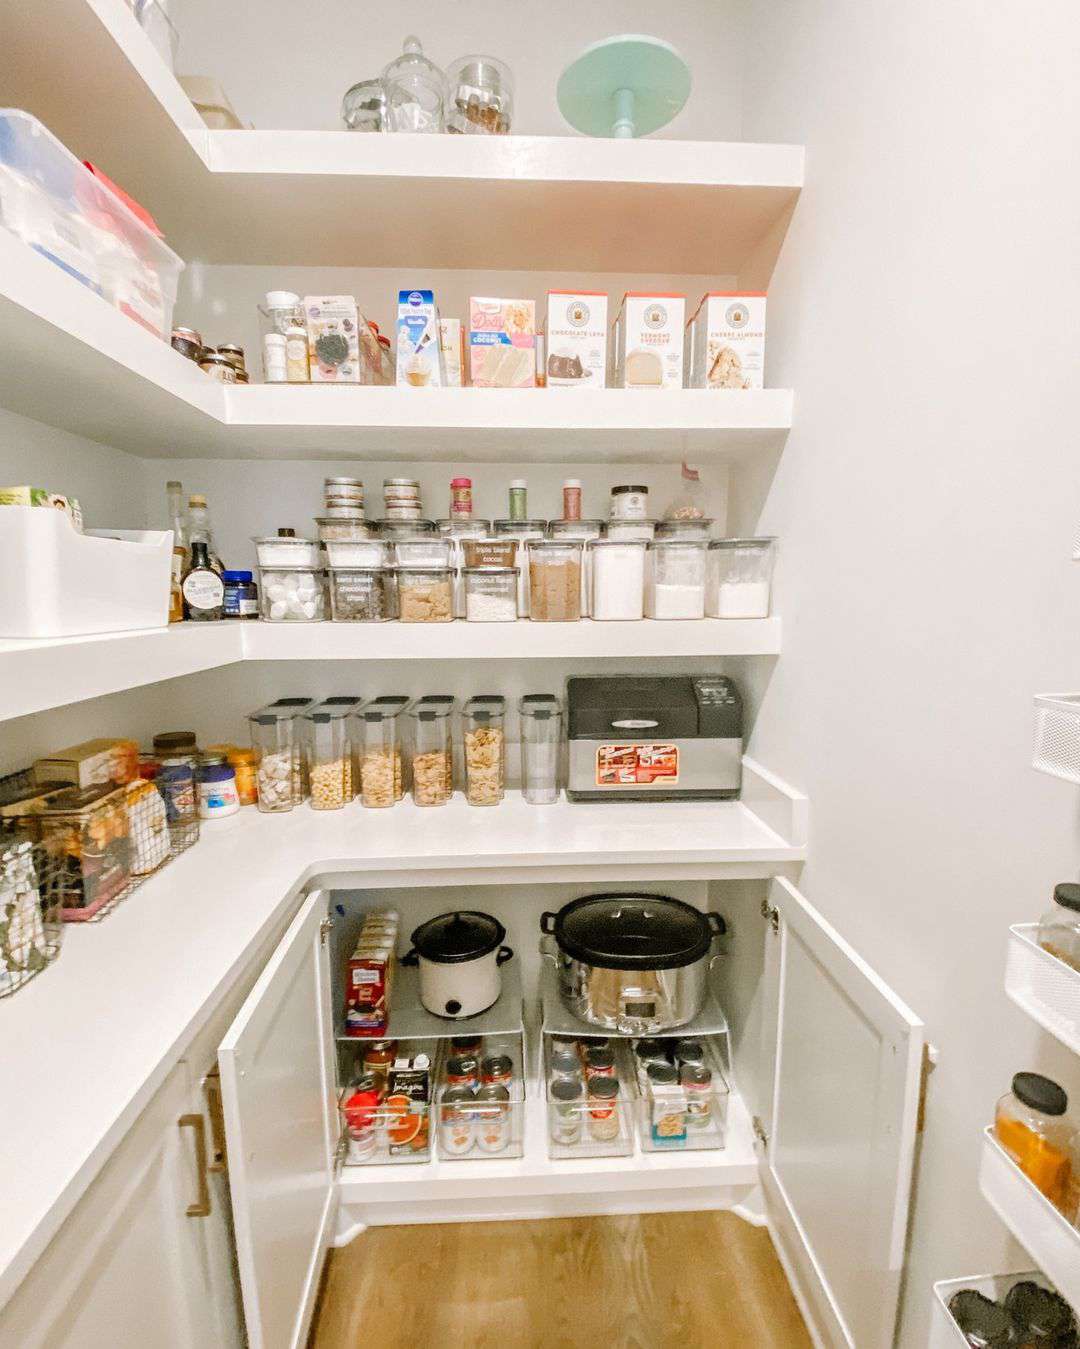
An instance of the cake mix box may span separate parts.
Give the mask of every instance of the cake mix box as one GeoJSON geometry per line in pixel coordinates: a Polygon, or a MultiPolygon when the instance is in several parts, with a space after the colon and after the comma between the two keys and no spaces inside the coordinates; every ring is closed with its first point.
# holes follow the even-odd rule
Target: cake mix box
{"type": "Polygon", "coordinates": [[[712,292],[705,295],[687,326],[686,356],[691,387],[725,389],[759,389],[764,387],[764,364],[766,313],[766,294],[762,292],[712,292]]]}
{"type": "Polygon", "coordinates": [[[535,301],[489,297],[471,297],[469,303],[469,375],[471,384],[478,387],[536,387],[535,358],[536,334],[535,301]]]}
{"type": "Polygon", "coordinates": [[[356,301],[352,296],[305,296],[303,302],[308,339],[310,382],[358,383],[360,378],[359,317],[356,301]]]}
{"type": "Polygon", "coordinates": [[[464,383],[464,337],[461,319],[440,319],[438,324],[439,342],[446,387],[461,387],[464,383]]]}
{"type": "Polygon", "coordinates": [[[685,296],[673,294],[626,292],[615,321],[613,337],[614,379],[615,387],[636,388],[682,388],[684,381],[684,342],[685,296]]]}
{"type": "Polygon", "coordinates": [[[571,386],[605,388],[607,383],[608,298],[606,293],[549,291],[547,301],[546,340],[547,344],[546,381],[549,387],[571,386]]]}
{"type": "Polygon", "coordinates": [[[412,289],[399,291],[397,317],[397,351],[396,384],[403,387],[442,387],[444,383],[442,358],[440,346],[440,320],[433,290],[412,289]]]}

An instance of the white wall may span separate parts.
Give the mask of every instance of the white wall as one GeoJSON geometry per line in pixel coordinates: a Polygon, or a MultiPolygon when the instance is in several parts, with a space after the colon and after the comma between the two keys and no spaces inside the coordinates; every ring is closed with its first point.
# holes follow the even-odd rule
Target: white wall
{"type": "Polygon", "coordinates": [[[685,109],[660,135],[691,139],[739,139],[739,74],[737,5],[734,0],[673,0],[661,7],[638,0],[594,0],[585,6],[569,0],[443,0],[438,5],[407,0],[382,5],[344,0],[297,4],[282,0],[243,0],[227,5],[218,0],[172,0],[168,8],[181,35],[176,71],[217,77],[241,118],[259,128],[341,129],[340,100],[352,83],[378,76],[385,65],[401,53],[402,39],[415,32],[431,60],[445,67],[456,58],[478,50],[501,58],[511,66],[516,82],[515,133],[571,135],[556,105],[555,90],[560,73],[589,43],[620,33],[646,33],[674,43],[691,65],[693,88],[685,109]]]}
{"type": "Polygon", "coordinates": [[[1080,1091],[1080,1066],[1006,1000],[1001,988],[1006,925],[1038,917],[1056,880],[1076,877],[1080,848],[1076,791],[1030,771],[1032,692],[1079,686],[1080,569],[1068,560],[1079,510],[1075,420],[1080,272],[1077,268],[1080,22],[1071,0],[1039,4],[1018,24],[1015,11],[980,4],[871,0],[748,0],[745,137],[806,142],[808,180],[770,290],[769,382],[796,388],[796,425],[773,481],[739,483],[734,526],[781,535],[779,594],[786,644],[764,696],[751,753],[810,794],[813,832],[803,885],[812,900],[926,1021],[942,1060],[933,1077],[917,1192],[901,1345],[924,1347],[932,1280],[1029,1266],[977,1192],[978,1134],[1016,1069],[1040,1068],[1080,1091]]]}

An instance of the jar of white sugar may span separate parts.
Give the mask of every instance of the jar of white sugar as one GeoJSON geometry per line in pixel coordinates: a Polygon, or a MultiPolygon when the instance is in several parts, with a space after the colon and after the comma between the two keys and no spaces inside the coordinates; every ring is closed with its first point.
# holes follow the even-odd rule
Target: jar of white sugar
{"type": "Polygon", "coordinates": [[[771,584],[777,541],[774,537],[716,539],[709,544],[707,565],[706,612],[712,618],[765,618],[770,614],[771,584]]]}
{"type": "Polygon", "coordinates": [[[592,594],[591,614],[594,620],[640,620],[643,616],[646,544],[641,541],[625,541],[606,539],[591,540],[586,547],[591,560],[592,594]]]}
{"type": "Polygon", "coordinates": [[[707,544],[701,540],[652,540],[647,545],[645,596],[645,615],[653,619],[699,619],[705,616],[705,581],[707,544]]]}

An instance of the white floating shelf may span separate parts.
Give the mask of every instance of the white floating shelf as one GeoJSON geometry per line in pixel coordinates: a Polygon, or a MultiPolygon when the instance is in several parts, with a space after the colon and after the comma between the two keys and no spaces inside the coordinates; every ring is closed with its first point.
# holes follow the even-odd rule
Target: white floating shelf
{"type": "Polygon", "coordinates": [[[1010,927],[1005,976],[1005,991],[1012,1001],[1074,1053],[1080,1054],[1080,974],[1037,944],[1038,924],[1022,924],[1010,927]]]}
{"type": "Polygon", "coordinates": [[[1043,1287],[1051,1287],[1049,1281],[1038,1271],[1025,1271],[1011,1274],[974,1276],[939,1282],[934,1284],[931,1308],[931,1328],[927,1349],[970,1349],[970,1343],[959,1328],[948,1309],[949,1300],[959,1291],[974,1290],[995,1301],[1002,1301],[1014,1284],[1023,1281],[1031,1281],[1043,1287]]]}
{"type": "Polygon", "coordinates": [[[1065,1299],[1075,1307],[1080,1305],[1080,1233],[1028,1179],[1012,1161],[997,1141],[991,1128],[984,1130],[979,1176],[980,1190],[999,1217],[1065,1299]]]}

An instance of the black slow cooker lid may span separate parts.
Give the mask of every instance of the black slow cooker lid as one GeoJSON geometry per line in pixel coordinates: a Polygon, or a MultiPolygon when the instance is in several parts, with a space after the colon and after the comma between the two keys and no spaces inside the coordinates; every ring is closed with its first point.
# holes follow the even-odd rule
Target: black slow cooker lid
{"type": "Polygon", "coordinates": [[[437,963],[456,963],[481,958],[500,946],[506,935],[505,928],[493,916],[477,911],[455,911],[433,917],[412,932],[412,943],[422,958],[437,963]]]}
{"type": "Polygon", "coordinates": [[[618,893],[582,897],[566,905],[554,915],[543,915],[542,928],[553,935],[561,951],[568,957],[592,966],[615,969],[666,969],[686,967],[704,957],[709,951],[713,934],[706,915],[685,902],[665,896],[618,893]]]}

